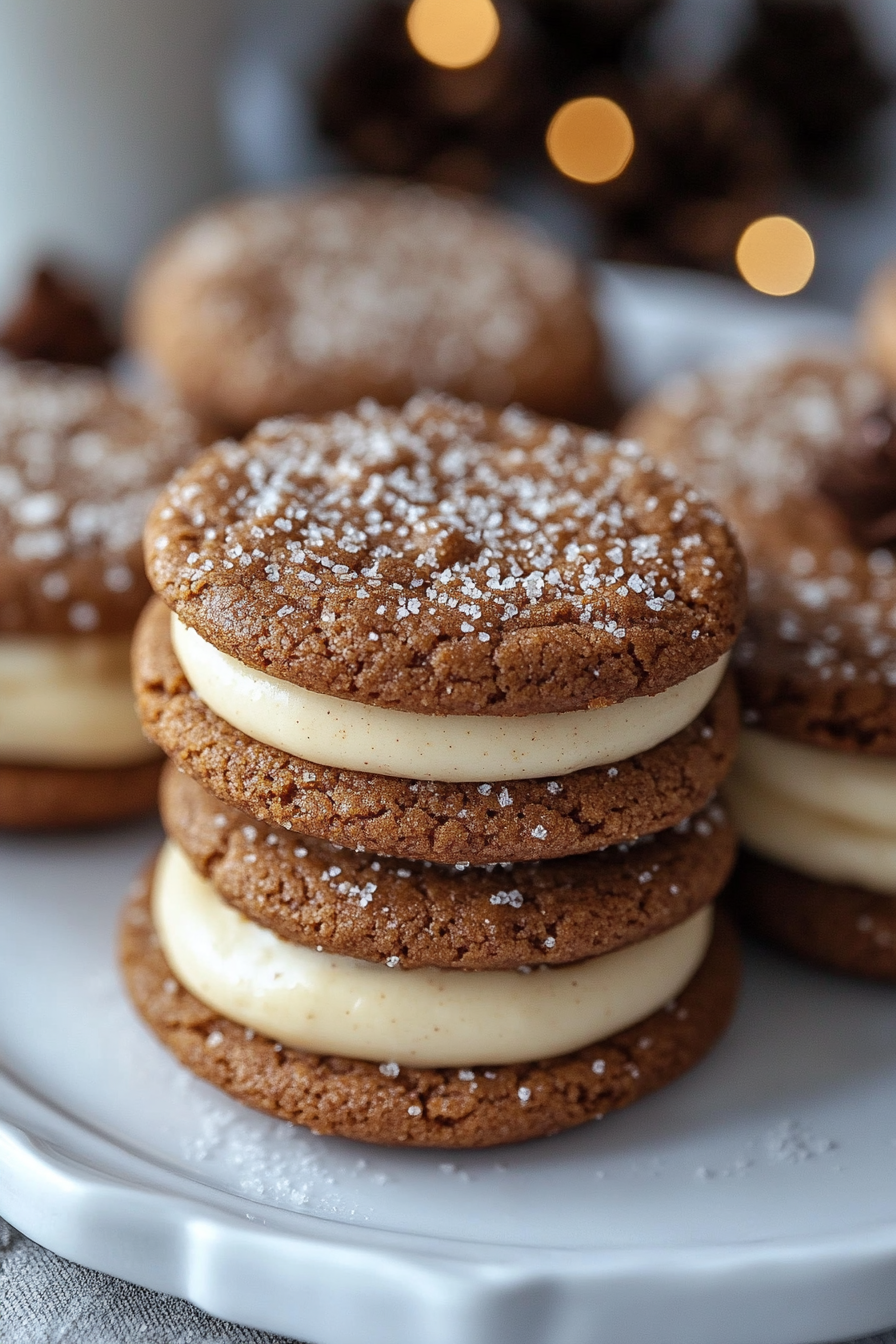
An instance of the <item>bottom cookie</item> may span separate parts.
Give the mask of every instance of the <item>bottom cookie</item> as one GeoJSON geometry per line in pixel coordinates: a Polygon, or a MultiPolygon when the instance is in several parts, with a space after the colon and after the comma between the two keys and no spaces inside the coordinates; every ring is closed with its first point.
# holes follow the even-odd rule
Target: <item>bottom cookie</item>
{"type": "Polygon", "coordinates": [[[163,761],[159,759],[128,766],[89,769],[16,765],[0,765],[0,827],[11,829],[42,830],[97,825],[123,820],[153,810],[156,806],[158,786],[163,761]]]}
{"type": "Polygon", "coordinates": [[[570,1055],[519,1065],[469,1069],[417,1069],[302,1053],[250,1032],[205,1007],[173,978],[151,925],[148,876],[142,879],[124,914],[120,954],[125,981],[137,1009],[162,1042],[192,1071],[246,1104],[317,1132],[387,1145],[472,1148],[516,1142],[556,1133],[627,1105],[669,1083],[700,1060],[723,1032],[733,1014],[741,967],[736,937],[728,924],[720,918],[706,960],[677,1000],[638,1024],[570,1055]]]}
{"type": "Polygon", "coordinates": [[[758,935],[815,964],[868,978],[896,981],[896,899],[855,886],[828,882],[808,876],[743,850],[729,889],[732,899],[746,926],[758,935]]]}

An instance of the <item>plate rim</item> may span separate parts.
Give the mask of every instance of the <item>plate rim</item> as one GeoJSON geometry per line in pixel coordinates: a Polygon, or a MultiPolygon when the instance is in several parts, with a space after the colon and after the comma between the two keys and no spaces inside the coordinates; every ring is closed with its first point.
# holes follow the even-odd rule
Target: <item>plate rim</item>
{"type": "Polygon", "coordinates": [[[738,1242],[676,1246],[562,1249],[517,1246],[366,1227],[295,1210],[283,1211],[293,1226],[273,1225],[252,1199],[215,1188],[133,1152],[32,1092],[0,1065],[0,1213],[27,1236],[75,1262],[181,1298],[225,1320],[323,1344],[357,1344],[358,1320],[364,1319],[369,1344],[512,1344],[615,1344],[623,1318],[629,1344],[653,1344],[661,1327],[663,1344],[719,1344],[719,1314],[741,1297],[746,1310],[723,1344],[804,1344],[887,1329],[896,1317],[896,1218],[814,1237],[760,1238],[738,1242]],[[178,1254],[134,1259],[135,1248],[175,1241],[178,1254]],[[651,1279],[641,1310],[632,1301],[633,1282],[651,1279]],[[386,1334],[368,1327],[375,1302],[387,1321],[386,1334]],[[260,1293],[259,1274],[275,1260],[275,1277],[260,1293]],[[319,1290],[297,1309],[293,1289],[319,1290]],[[760,1319],[748,1309],[758,1294],[766,1300],[760,1319]],[[667,1320],[674,1309],[680,1316],[670,1336],[667,1320]]]}

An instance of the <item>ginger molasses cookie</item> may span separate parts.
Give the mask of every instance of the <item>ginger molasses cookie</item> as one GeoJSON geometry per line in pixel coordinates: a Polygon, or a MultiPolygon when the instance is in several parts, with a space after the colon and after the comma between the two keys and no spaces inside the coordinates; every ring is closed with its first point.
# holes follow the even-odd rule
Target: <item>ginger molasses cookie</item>
{"type": "Polygon", "coordinates": [[[137,627],[133,651],[137,706],[144,731],[178,766],[219,799],[265,822],[349,848],[413,859],[449,863],[522,862],[592,851],[673,826],[704,806],[730,771],[737,745],[739,721],[738,702],[729,673],[702,713],[670,738],[617,764],[535,779],[475,783],[412,779],[323,766],[252,739],[208,708],[194,692],[174,654],[170,638],[170,612],[161,602],[152,602],[137,627]]]}
{"type": "Polygon", "coordinates": [[[150,505],[164,483],[197,452],[193,419],[168,404],[143,401],[125,393],[101,371],[41,364],[0,364],[0,773],[0,824],[49,826],[104,820],[147,808],[158,751],[144,738],[134,711],[129,679],[130,632],[149,592],[142,561],[141,534],[150,505]]]}
{"type": "Polygon", "coordinates": [[[160,761],[155,756],[137,764],[93,768],[13,765],[0,765],[0,825],[11,829],[42,830],[100,825],[126,819],[154,810],[159,786],[160,761]]]}
{"type": "Polygon", "coordinates": [[[161,808],[166,831],[223,898],[251,919],[289,941],[342,955],[406,966],[438,966],[472,970],[511,969],[523,964],[561,964],[596,956],[654,935],[681,922],[714,899],[730,874],[736,842],[723,809],[716,803],[671,830],[583,857],[531,863],[450,866],[392,859],[346,849],[257,822],[223,804],[169,764],[162,779],[161,808]]]}
{"type": "Polygon", "coordinates": [[[135,677],[141,716],[148,735],[211,792],[259,818],[354,847],[443,862],[521,861],[593,849],[668,827],[703,806],[729,766],[731,693],[720,688],[744,602],[741,556],[720,516],[671,472],[657,468],[636,445],[512,409],[501,413],[430,395],[393,412],[370,402],[315,422],[297,419],[266,422],[243,444],[216,445],[159,498],[146,529],[147,573],[171,615],[156,607],[143,620],[135,648],[135,677]]]}
{"type": "Polygon", "coordinates": [[[755,925],[791,949],[837,968],[892,978],[896,964],[881,911],[896,895],[896,556],[896,422],[877,375],[845,357],[795,357],[780,363],[677,380],[632,417],[629,427],[683,471],[689,471],[729,514],[751,564],[750,604],[744,636],[734,656],[749,724],[727,792],[739,832],[751,852],[738,885],[741,906],[755,925]]]}
{"type": "Polygon", "coordinates": [[[746,626],[735,657],[748,720],[775,733],[827,748],[896,754],[896,630],[888,619],[896,603],[896,558],[890,548],[857,540],[852,519],[827,487],[834,468],[841,468],[849,441],[862,433],[864,419],[879,408],[885,391],[875,374],[846,356],[806,356],[676,378],[630,415],[625,430],[642,438],[649,449],[697,482],[728,516],[750,563],[750,602],[746,626]]]}
{"type": "MultiPolygon", "coordinates": [[[[739,978],[738,952],[732,934],[722,921],[711,934],[712,917],[705,911],[656,938],[579,965],[591,979],[590,1009],[612,1026],[600,1041],[525,1062],[496,1063],[477,1056],[495,1046],[494,1020],[475,1010],[465,1017],[454,1008],[447,1021],[453,1049],[469,1047],[473,1057],[450,1066],[301,1050],[210,1008],[181,984],[162,949],[172,930],[157,933],[165,898],[158,872],[152,881],[152,917],[148,879],[143,881],[127,909],[122,929],[121,958],[126,982],[137,1009],[164,1044],[194,1072],[249,1105],[319,1132],[384,1144],[445,1147],[484,1147],[547,1135],[599,1117],[671,1082],[704,1055],[728,1024],[734,1006],[739,978]],[[642,1010],[663,979],[678,986],[646,1012],[642,1010]],[[476,1036],[485,1023],[487,1040],[476,1036]],[[627,1010],[639,1018],[624,1022],[627,1010]]],[[[416,995],[414,976],[454,978],[459,985],[447,995],[452,1000],[477,982],[485,997],[509,992],[527,1027],[535,1014],[544,1020],[543,1000],[564,998],[577,971],[559,967],[521,975],[517,972],[406,971],[373,967],[365,973],[377,993],[381,977],[391,977],[400,997],[416,995]],[[556,995],[549,977],[559,977],[556,995]]],[[[341,959],[293,948],[306,958],[319,957],[325,977],[341,959]]],[[[187,917],[209,897],[198,877],[200,891],[188,893],[187,917]]],[[[368,1045],[377,1025],[365,1001],[363,1015],[368,1045]]],[[[252,928],[242,916],[222,904],[212,909],[252,928]]],[[[336,969],[337,976],[364,965],[351,961],[336,969]]],[[[536,1031],[537,1040],[550,1038],[550,1029],[536,1031]]],[[[510,1011],[510,1035],[518,1014],[510,1011]]],[[[266,930],[256,930],[266,940],[275,937],[266,930]]],[[[509,1054],[520,1052],[515,1037],[509,1054]]]]}
{"type": "Polygon", "coordinates": [[[286,694],[282,718],[300,716],[306,736],[322,712],[327,750],[346,738],[343,764],[402,774],[398,761],[414,759],[409,740],[397,755],[377,740],[378,724],[402,724],[407,740],[412,717],[429,716],[428,739],[418,750],[462,778],[467,768],[493,775],[499,758],[514,766],[504,776],[539,774],[540,748],[517,741],[542,715],[551,715],[558,737],[542,755],[568,769],[616,751],[635,712],[651,745],[686,724],[712,696],[742,621],[745,582],[740,554],[722,517],[667,467],[659,468],[636,444],[509,409],[501,414],[446,398],[421,395],[396,412],[369,401],[317,421],[290,419],[264,422],[243,444],[223,443],[210,450],[160,496],[147,524],[145,549],[149,581],[173,612],[175,649],[200,696],[234,714],[225,686],[259,707],[286,694]],[[490,738],[479,761],[457,741],[473,727],[490,738]]]}
{"type": "Polygon", "coordinates": [[[366,394],[398,406],[418,389],[436,389],[497,406],[517,401],[547,414],[598,424],[610,410],[602,345],[592,314],[591,282],[574,260],[521,220],[470,196],[384,181],[353,181],[296,193],[245,198],[210,207],[175,230],[148,261],[132,295],[130,325],[134,346],[161,370],[194,411],[240,434],[265,417],[300,412],[314,415],[349,406],[366,394]]]}
{"type": "Polygon", "coordinates": [[[896,903],[892,896],[851,884],[821,880],[746,850],[740,858],[730,889],[734,904],[749,929],[809,962],[867,978],[896,981],[896,903]]]}

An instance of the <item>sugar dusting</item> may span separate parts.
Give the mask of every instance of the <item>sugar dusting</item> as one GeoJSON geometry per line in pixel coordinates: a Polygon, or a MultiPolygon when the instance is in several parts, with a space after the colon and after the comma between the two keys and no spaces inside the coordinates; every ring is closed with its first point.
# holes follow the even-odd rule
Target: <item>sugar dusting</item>
{"type": "Polygon", "coordinates": [[[727,590],[717,554],[719,515],[701,496],[655,465],[638,444],[541,420],[514,408],[494,420],[478,407],[435,396],[417,396],[398,413],[368,401],[319,423],[296,420],[264,421],[248,446],[222,445],[213,459],[168,492],[169,507],[161,517],[171,527],[156,538],[159,572],[176,562],[175,581],[185,596],[212,584],[223,588],[265,581],[276,598],[283,640],[304,627],[309,613],[336,638],[349,596],[353,621],[362,609],[371,640],[379,640],[433,617],[444,635],[476,635],[479,642],[546,618],[576,622],[613,648],[631,636],[627,621],[655,627],[676,616],[696,638],[715,591],[727,590]],[[169,530],[190,546],[184,561],[168,559],[169,530]]]}
{"type": "Polygon", "coordinates": [[[295,195],[256,197],[201,216],[182,231],[165,261],[172,276],[196,289],[202,317],[222,340],[239,340],[249,365],[260,376],[286,362],[293,366],[293,376],[337,375],[360,364],[378,381],[411,377],[416,386],[447,386],[464,377],[483,380],[483,390],[509,400],[514,388],[508,371],[503,388],[495,382],[498,370],[520,356],[542,331],[546,307],[576,300],[580,285],[576,264],[524,222],[509,226],[506,217],[484,206],[413,185],[402,189],[370,183],[295,195]]]}
{"type": "Polygon", "coordinates": [[[119,392],[105,375],[92,370],[0,363],[0,547],[11,560],[43,571],[39,588],[45,600],[68,604],[68,624],[79,633],[95,629],[99,619],[96,607],[84,600],[73,600],[66,564],[85,556],[101,556],[103,585],[109,594],[127,593],[135,581],[133,550],[139,546],[146,515],[161,486],[189,458],[195,442],[193,421],[171,404],[141,401],[119,392]]]}
{"type": "Polygon", "coordinates": [[[653,448],[695,479],[730,517],[750,561],[751,616],[735,657],[742,667],[773,657],[823,682],[896,685],[896,558],[888,548],[865,552],[851,542],[845,521],[818,493],[817,483],[823,463],[836,452],[853,426],[882,401],[884,390],[878,376],[846,356],[799,357],[776,365],[762,363],[674,379],[655,400],[663,423],[650,426],[652,411],[647,412],[647,439],[653,448]]]}

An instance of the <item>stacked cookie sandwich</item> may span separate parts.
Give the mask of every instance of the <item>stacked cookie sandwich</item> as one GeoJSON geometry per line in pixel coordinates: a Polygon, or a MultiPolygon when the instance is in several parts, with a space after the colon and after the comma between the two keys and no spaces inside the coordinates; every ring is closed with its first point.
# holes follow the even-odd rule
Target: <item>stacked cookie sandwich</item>
{"type": "Polygon", "coordinates": [[[133,708],[129,667],[130,634],[149,592],[143,569],[141,533],[151,503],[169,477],[197,453],[196,430],[191,418],[174,407],[131,397],[99,370],[30,362],[0,364],[0,826],[46,828],[112,821],[154,807],[160,764],[159,750],[144,738],[133,708]]]}
{"type": "Polygon", "coordinates": [[[878,377],[845,356],[799,358],[676,380],[634,415],[629,425],[654,451],[699,482],[729,515],[750,562],[750,606],[745,633],[736,655],[747,725],[737,766],[727,787],[734,818],[747,847],[735,886],[740,903],[753,927],[793,952],[827,966],[873,977],[896,979],[896,557],[896,429],[878,377]]]}
{"type": "Polygon", "coordinates": [[[161,793],[168,843],[123,923],[122,963],[134,1003],[155,1032],[192,1070],[250,1104],[318,1131],[390,1144],[480,1146],[544,1135],[604,1114],[670,1081],[696,1061],[726,1026],[737,990],[737,952],[711,908],[733,860],[733,833],[713,796],[734,758],[738,713],[725,662],[742,620],[741,558],[722,520],[699,496],[629,443],[511,409],[500,413],[433,395],[390,411],[371,401],[322,419],[265,421],[243,444],[219,443],[163,493],[146,529],[146,561],[157,596],[135,637],[135,682],[144,730],[171,758],[161,793]]]}

